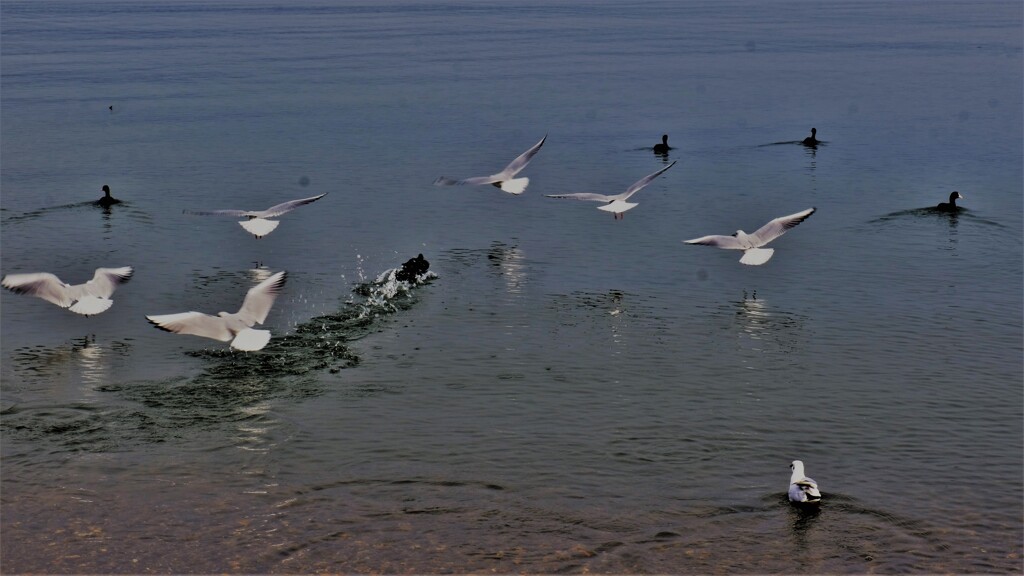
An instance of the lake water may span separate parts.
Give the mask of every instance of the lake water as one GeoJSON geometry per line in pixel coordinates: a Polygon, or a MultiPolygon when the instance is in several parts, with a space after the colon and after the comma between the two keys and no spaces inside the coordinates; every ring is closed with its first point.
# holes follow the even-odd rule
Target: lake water
{"type": "Polygon", "coordinates": [[[4,1],[0,9],[2,104],[2,273],[49,271],[78,284],[99,267],[134,265],[135,277],[116,292],[111,310],[85,319],[38,299],[2,292],[0,569],[4,572],[552,572],[1021,573],[1023,560],[1022,235],[1022,4],[1018,1],[367,2],[97,1],[4,1]],[[144,315],[236,309],[247,288],[276,270],[288,270],[289,280],[266,322],[276,337],[260,353],[232,353],[220,342],[154,330],[144,315]],[[781,239],[766,266],[743,266],[737,252],[682,244],[685,239],[746,229],[813,206],[818,212],[781,239]],[[532,182],[522,197],[485,187],[434,187],[434,178],[493,174],[546,134],[547,142],[524,172],[532,182]],[[329,195],[282,218],[278,230],[257,241],[228,217],[186,215],[182,210],[257,209],[323,192],[329,195]],[[588,191],[613,194],[673,161],[679,162],[634,197],[639,206],[617,221],[592,203],[545,198],[545,194],[588,191]],[[784,497],[793,459],[802,459],[825,495],[818,512],[793,509],[784,497]],[[421,252],[434,274],[412,287],[389,282],[386,273],[421,252]],[[956,216],[929,211],[954,189],[966,196],[956,216]],[[107,211],[88,204],[106,183],[124,203],[107,211]],[[665,158],[650,150],[665,132],[674,148],[665,158]],[[814,126],[822,146],[798,145],[814,126]]]}

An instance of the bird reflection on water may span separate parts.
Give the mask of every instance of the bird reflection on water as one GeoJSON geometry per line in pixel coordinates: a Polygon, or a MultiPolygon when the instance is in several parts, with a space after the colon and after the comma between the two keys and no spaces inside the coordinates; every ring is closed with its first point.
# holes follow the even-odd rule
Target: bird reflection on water
{"type": "Polygon", "coordinates": [[[54,400],[76,402],[95,402],[102,387],[110,384],[114,365],[117,361],[130,355],[131,346],[128,342],[116,341],[101,344],[97,343],[96,336],[91,334],[54,347],[28,347],[15,351],[12,357],[12,366],[15,375],[29,386],[41,386],[48,390],[54,400]],[[63,382],[66,386],[53,386],[63,382]]]}
{"type": "Polygon", "coordinates": [[[729,318],[729,324],[726,330],[733,337],[738,350],[744,352],[742,361],[749,369],[761,366],[762,360],[758,359],[760,355],[779,353],[787,354],[796,351],[806,339],[803,316],[773,307],[755,291],[748,293],[744,291],[742,299],[720,306],[715,313],[724,320],[729,318]]]}
{"type": "Polygon", "coordinates": [[[254,262],[254,267],[247,271],[251,281],[257,284],[266,280],[275,272],[266,266],[261,262],[254,262]]]}
{"type": "Polygon", "coordinates": [[[522,292],[528,276],[525,255],[522,250],[515,246],[509,246],[499,242],[494,242],[488,251],[487,256],[489,262],[498,269],[500,276],[505,280],[506,290],[509,294],[518,294],[522,292]]]}

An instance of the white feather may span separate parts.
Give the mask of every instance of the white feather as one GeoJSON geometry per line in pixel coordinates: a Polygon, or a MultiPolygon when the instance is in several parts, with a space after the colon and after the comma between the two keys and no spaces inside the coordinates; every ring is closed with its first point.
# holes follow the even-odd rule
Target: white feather
{"type": "Polygon", "coordinates": [[[523,193],[529,184],[529,178],[523,177],[524,178],[519,178],[502,181],[500,184],[500,188],[504,191],[515,195],[519,195],[523,193]]]}
{"type": "Polygon", "coordinates": [[[617,214],[623,213],[638,205],[637,203],[631,203],[620,200],[616,200],[608,204],[598,207],[599,210],[611,212],[617,214]]]}
{"type": "Polygon", "coordinates": [[[256,238],[260,238],[268,234],[277,228],[280,222],[273,220],[269,220],[261,218],[253,218],[253,219],[241,221],[239,223],[244,229],[255,236],[256,238]]]}
{"type": "Polygon", "coordinates": [[[789,501],[800,503],[815,503],[821,500],[821,494],[815,481],[805,475],[803,462],[799,460],[794,460],[791,464],[792,471],[788,493],[789,501]]]}
{"type": "Polygon", "coordinates": [[[87,316],[98,314],[105,311],[111,307],[113,303],[110,299],[87,295],[81,298],[68,308],[71,312],[87,316]]]}
{"type": "Polygon", "coordinates": [[[271,332],[268,330],[263,330],[248,328],[240,330],[230,344],[231,347],[242,351],[257,351],[265,347],[271,338],[271,332]]]}
{"type": "Polygon", "coordinates": [[[770,260],[774,252],[774,249],[768,248],[751,248],[744,251],[744,255],[741,257],[740,262],[747,265],[761,265],[770,260]]]}

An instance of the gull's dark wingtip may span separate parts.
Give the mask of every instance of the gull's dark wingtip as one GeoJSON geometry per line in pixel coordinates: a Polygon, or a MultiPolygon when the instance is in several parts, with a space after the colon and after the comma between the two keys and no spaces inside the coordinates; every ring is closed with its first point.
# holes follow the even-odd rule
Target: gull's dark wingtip
{"type": "Polygon", "coordinates": [[[266,287],[267,291],[273,294],[278,294],[285,285],[287,281],[288,277],[288,273],[285,271],[281,271],[275,274],[278,275],[277,279],[266,287]]]}
{"type": "Polygon", "coordinates": [[[12,285],[7,284],[7,278],[6,274],[1,280],[0,278],[0,284],[3,288],[15,293],[21,294],[25,291],[23,287],[12,285]]]}
{"type": "Polygon", "coordinates": [[[163,331],[170,332],[174,333],[173,332],[173,331],[163,326],[148,316],[146,316],[147,321],[155,327],[163,331]]]}

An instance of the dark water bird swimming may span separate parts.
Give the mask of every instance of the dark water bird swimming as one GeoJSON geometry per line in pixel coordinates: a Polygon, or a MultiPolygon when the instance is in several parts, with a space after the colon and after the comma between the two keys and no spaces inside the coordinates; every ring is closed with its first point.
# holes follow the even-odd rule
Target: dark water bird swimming
{"type": "Polygon", "coordinates": [[[802,142],[803,145],[808,146],[815,146],[821,142],[816,139],[816,128],[812,127],[810,136],[805,138],[802,142]]]}
{"type": "Polygon", "coordinates": [[[957,190],[950,193],[949,202],[943,202],[938,204],[934,209],[943,212],[958,212],[961,208],[956,205],[956,200],[964,198],[957,190]]]}
{"type": "Polygon", "coordinates": [[[95,202],[98,206],[108,207],[116,204],[120,204],[122,201],[115,198],[111,196],[111,191],[108,185],[103,185],[102,190],[105,194],[105,195],[95,202]]]}
{"type": "Polygon", "coordinates": [[[668,145],[668,135],[664,134],[662,137],[662,142],[658,144],[654,145],[653,149],[654,153],[659,154],[665,154],[673,148],[668,145]]]}
{"type": "Polygon", "coordinates": [[[411,282],[415,281],[417,277],[427,272],[429,268],[429,263],[421,253],[416,257],[407,260],[396,273],[396,280],[411,282]]]}

